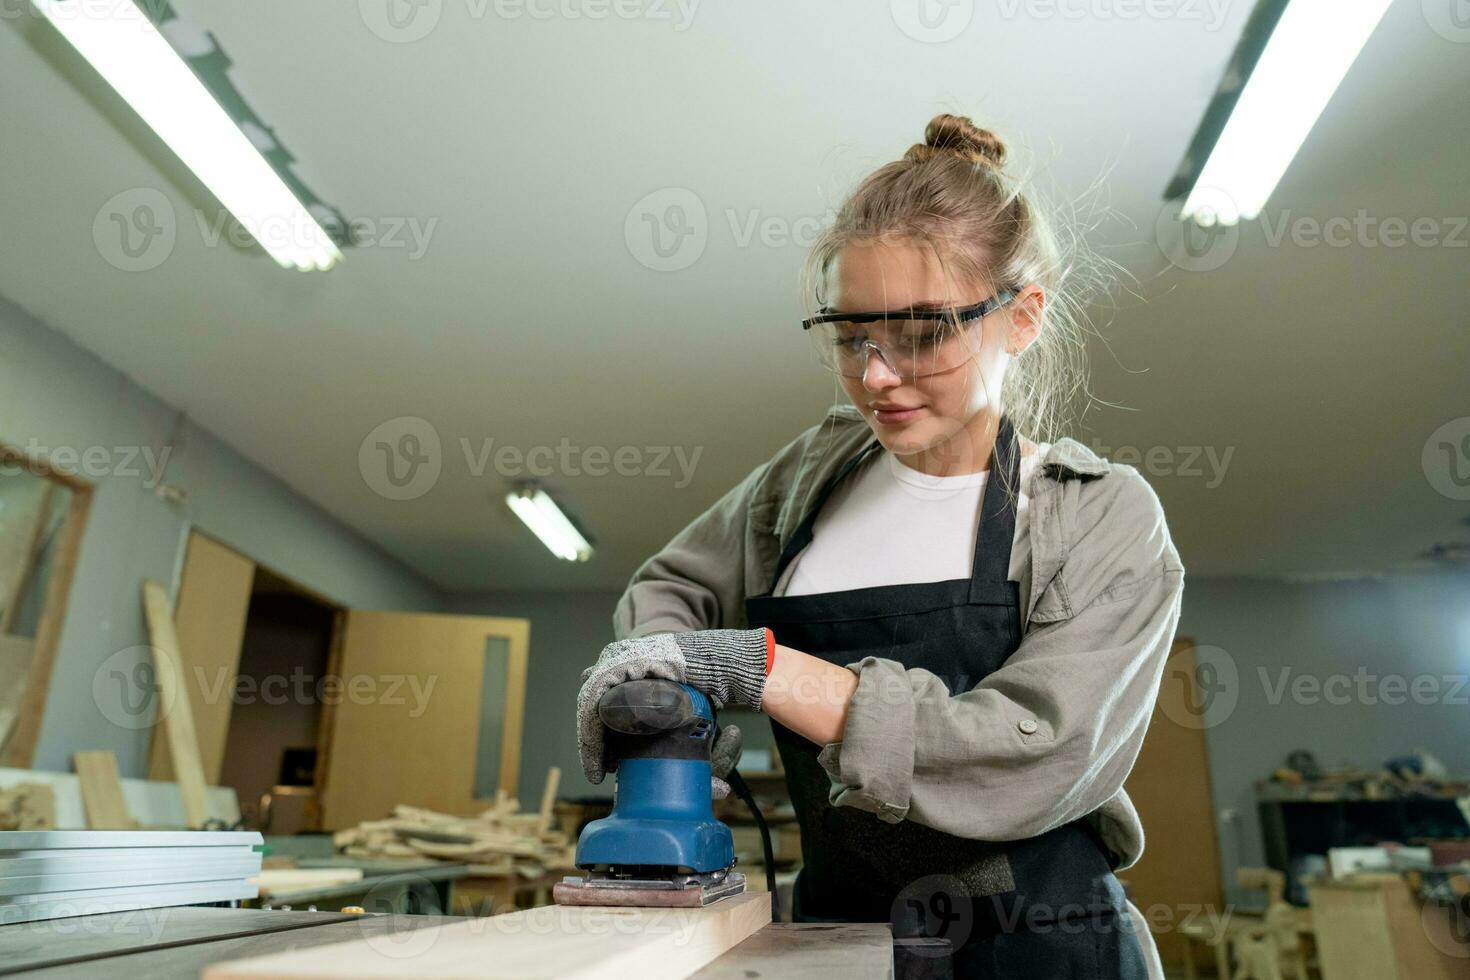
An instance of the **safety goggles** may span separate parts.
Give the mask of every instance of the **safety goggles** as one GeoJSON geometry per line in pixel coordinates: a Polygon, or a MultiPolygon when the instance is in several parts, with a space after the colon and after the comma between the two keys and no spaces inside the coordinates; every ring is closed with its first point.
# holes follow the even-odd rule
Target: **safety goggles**
{"type": "Polygon", "coordinates": [[[818,314],[802,321],[803,330],[812,332],[822,365],[846,378],[864,377],[872,356],[877,355],[891,371],[906,380],[954,370],[973,358],[979,348],[979,338],[971,335],[977,322],[1018,295],[1016,289],[1007,289],[986,300],[967,307],[914,308],[873,312],[841,312],[823,308],[818,314]]]}

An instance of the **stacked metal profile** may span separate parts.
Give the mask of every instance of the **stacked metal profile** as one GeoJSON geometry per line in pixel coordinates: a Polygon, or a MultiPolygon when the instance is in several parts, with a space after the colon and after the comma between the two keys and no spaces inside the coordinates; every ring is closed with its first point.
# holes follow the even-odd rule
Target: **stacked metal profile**
{"type": "Polygon", "coordinates": [[[255,848],[264,842],[257,832],[174,831],[0,831],[0,924],[128,910],[229,901],[257,897],[257,886],[250,880],[260,874],[262,853],[255,848]]]}

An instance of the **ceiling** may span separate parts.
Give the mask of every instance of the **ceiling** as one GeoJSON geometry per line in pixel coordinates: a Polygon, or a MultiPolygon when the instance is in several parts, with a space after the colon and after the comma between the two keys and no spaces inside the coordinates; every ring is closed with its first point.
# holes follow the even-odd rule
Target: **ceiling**
{"type": "Polygon", "coordinates": [[[1078,202],[1094,246],[1128,272],[1097,317],[1093,388],[1102,401],[1077,428],[1084,441],[1143,459],[1191,574],[1328,575],[1397,569],[1435,542],[1455,539],[1468,506],[1425,473],[1429,435],[1468,414],[1470,235],[1454,217],[1470,214],[1470,46],[1431,25],[1419,0],[1396,0],[1276,191],[1265,215],[1195,271],[1170,264],[1155,228],[1170,226],[1160,199],[1239,35],[1249,4],[1179,4],[1175,16],[1122,17],[1123,6],[998,4],[951,4],[950,40],[924,40],[899,1],[884,3],[635,3],[364,0],[323,4],[173,0],[182,15],[212,30],[234,62],[233,82],[291,151],[308,186],[349,215],[371,220],[383,242],[355,249],[330,274],[287,274],[259,252],[216,243],[192,211],[209,197],[33,23],[10,17],[0,27],[0,168],[0,292],[95,352],[443,588],[619,588],[639,561],[821,413],[837,395],[800,338],[796,274],[810,230],[864,172],[901,154],[936,111],[962,112],[1002,133],[1054,203],[1078,202]],[[552,559],[500,503],[516,468],[495,450],[539,447],[572,461],[544,480],[599,542],[595,560],[574,566],[552,559]],[[162,193],[176,232],[167,256],[138,272],[93,240],[98,215],[151,189],[162,193]],[[401,493],[385,480],[375,442],[420,433],[422,418],[440,444],[417,443],[439,475],[401,493]],[[642,214],[679,218],[678,203],[697,231],[670,259],[651,249],[642,214]],[[1365,225],[1345,246],[1270,239],[1284,219],[1299,232],[1335,217],[1365,225]],[[1436,245],[1383,245],[1377,221],[1433,219],[1436,245]],[[624,475],[581,472],[600,462],[569,447],[622,449],[624,475]]]}

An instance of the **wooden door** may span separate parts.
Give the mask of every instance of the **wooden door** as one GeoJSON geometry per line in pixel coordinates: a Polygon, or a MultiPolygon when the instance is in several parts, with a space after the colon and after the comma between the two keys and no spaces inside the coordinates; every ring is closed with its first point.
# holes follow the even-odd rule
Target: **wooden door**
{"type": "MultiPolygon", "coordinates": [[[[226,742],[246,622],[256,568],[254,561],[198,532],[190,533],[174,614],[182,672],[182,687],[188,693],[205,781],[210,785],[218,785],[226,742]]],[[[168,781],[174,779],[168,744],[160,725],[155,727],[152,740],[149,779],[168,781]]]]}
{"type": "Polygon", "coordinates": [[[1145,851],[1137,865],[1120,872],[1135,905],[1149,918],[1164,964],[1181,964],[1187,948],[1178,927],[1186,920],[1209,913],[1224,911],[1218,855],[1217,833],[1205,729],[1198,713],[1201,697],[1192,640],[1177,639],[1167,664],[1149,730],[1126,788],[1141,817],[1145,834],[1145,851]]]}
{"type": "Polygon", "coordinates": [[[334,701],[322,788],[324,829],[339,829],[388,815],[401,803],[469,816],[493,803],[497,788],[514,797],[517,792],[529,634],[529,620],[449,615],[358,611],[348,612],[340,656],[340,690],[334,701]]]}

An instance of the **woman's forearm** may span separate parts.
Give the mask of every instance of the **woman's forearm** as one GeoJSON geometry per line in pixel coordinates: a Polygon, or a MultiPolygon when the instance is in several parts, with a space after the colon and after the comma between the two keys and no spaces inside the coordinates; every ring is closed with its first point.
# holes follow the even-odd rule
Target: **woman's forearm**
{"type": "Polygon", "coordinates": [[[787,728],[819,745],[842,741],[848,705],[857,687],[858,676],[848,669],[788,647],[777,645],[770,673],[766,680],[761,708],[764,713],[787,728]]]}

